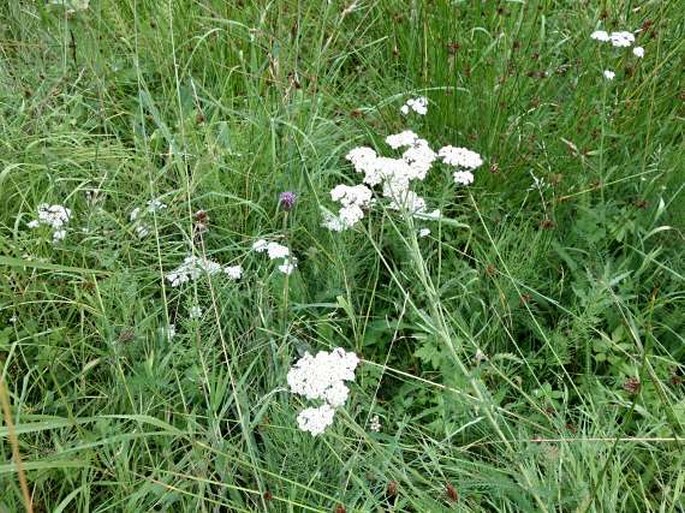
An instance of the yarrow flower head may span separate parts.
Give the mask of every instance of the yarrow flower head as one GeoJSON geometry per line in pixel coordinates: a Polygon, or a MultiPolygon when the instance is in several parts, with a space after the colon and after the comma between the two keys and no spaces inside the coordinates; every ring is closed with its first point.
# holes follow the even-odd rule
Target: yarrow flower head
{"type": "Polygon", "coordinates": [[[223,272],[228,275],[231,279],[239,279],[242,274],[242,269],[240,266],[226,267],[222,267],[221,264],[203,257],[190,255],[185,258],[183,263],[165,276],[173,288],[180,285],[197,279],[204,274],[213,275],[223,272]]]}
{"type": "Polygon", "coordinates": [[[636,46],[638,47],[633,48],[632,52],[635,56],[639,58],[643,58],[645,52],[643,47],[639,46],[636,46]]]}
{"type": "Polygon", "coordinates": [[[311,400],[322,399],[335,407],[342,406],[346,400],[349,392],[343,381],[355,381],[354,372],[360,360],[354,352],[347,352],[341,348],[337,348],[330,352],[320,351],[314,357],[308,352],[294,364],[288,373],[287,379],[291,392],[302,395],[311,400]]]}
{"type": "Polygon", "coordinates": [[[297,423],[300,430],[306,432],[310,432],[314,436],[321,434],[333,423],[335,411],[330,405],[326,404],[315,408],[305,408],[297,417],[297,423]]]}
{"type": "Polygon", "coordinates": [[[287,381],[292,393],[301,395],[310,400],[323,400],[324,404],[317,408],[309,408],[300,413],[298,417],[298,425],[301,430],[310,432],[315,436],[323,432],[328,426],[332,424],[335,408],[343,406],[349,395],[349,390],[344,381],[355,381],[354,373],[360,359],[352,352],[347,352],[341,348],[337,348],[330,352],[322,351],[313,356],[308,352],[294,364],[287,374],[287,381]]]}
{"type": "Polygon", "coordinates": [[[294,259],[288,259],[286,258],[281,265],[278,266],[278,270],[286,275],[290,275],[297,267],[297,261],[294,259]]]}
{"type": "Polygon", "coordinates": [[[473,170],[479,167],[483,164],[483,160],[479,154],[473,151],[460,147],[454,147],[450,145],[441,148],[438,152],[438,156],[442,159],[445,164],[460,168],[473,170]]]}
{"type": "Polygon", "coordinates": [[[428,143],[425,139],[418,138],[410,147],[406,149],[402,155],[403,159],[409,167],[410,171],[410,179],[424,180],[433,163],[437,158],[437,154],[431,149],[428,143]]]}
{"type": "MultiPolygon", "coordinates": [[[[436,153],[427,141],[409,129],[386,137],[385,141],[392,149],[404,151],[399,159],[378,155],[374,149],[367,147],[357,147],[350,150],[345,157],[353,165],[356,172],[363,174],[362,184],[354,186],[338,185],[331,192],[332,199],[342,205],[337,215],[321,206],[323,218],[322,226],[332,231],[340,232],[352,227],[364,217],[365,211],[379,199],[374,197],[373,187],[379,186],[383,189],[380,194],[385,199],[388,209],[403,211],[419,219],[430,220],[440,219],[441,214],[439,209],[429,211],[425,200],[410,188],[415,180],[423,181],[434,162],[439,159],[455,168],[454,177],[456,184],[469,185],[475,180],[472,171],[484,164],[480,154],[467,149],[446,146],[436,153]]],[[[428,100],[423,97],[408,100],[401,109],[404,114],[408,114],[410,110],[424,115],[427,111],[428,100]]]]}
{"type": "Polygon", "coordinates": [[[286,258],[290,255],[290,251],[288,247],[275,242],[269,242],[266,247],[266,251],[268,255],[271,260],[286,258]]]}
{"type": "Polygon", "coordinates": [[[381,426],[379,415],[376,414],[371,417],[369,426],[370,430],[371,431],[376,433],[380,432],[381,426]]]}
{"type": "Polygon", "coordinates": [[[400,109],[401,113],[404,115],[408,115],[410,111],[412,111],[422,116],[427,114],[428,106],[428,99],[422,96],[413,99],[409,99],[400,109]]]}
{"type": "Polygon", "coordinates": [[[262,253],[266,252],[270,260],[276,260],[281,259],[283,260],[282,264],[278,266],[279,271],[289,276],[297,266],[297,259],[291,256],[289,248],[276,242],[268,242],[264,239],[260,239],[253,243],[252,248],[255,252],[262,253]]]}
{"type": "Polygon", "coordinates": [[[257,252],[260,253],[266,252],[271,260],[277,259],[284,258],[288,257],[290,253],[289,248],[276,242],[268,242],[264,239],[260,239],[253,243],[252,249],[257,252]]]}
{"type": "Polygon", "coordinates": [[[611,44],[615,47],[630,47],[635,41],[635,36],[631,32],[625,31],[621,31],[617,32],[611,32],[610,37],[611,44]]]}
{"type": "Polygon", "coordinates": [[[377,157],[376,153],[372,148],[366,147],[356,147],[349,151],[345,158],[352,163],[356,171],[360,173],[365,172],[373,166],[377,157]]]}
{"type": "Polygon", "coordinates": [[[242,276],[243,271],[242,266],[238,265],[233,266],[228,266],[224,267],[223,272],[232,280],[239,280],[242,276]]]}
{"type": "Polygon", "coordinates": [[[264,239],[260,239],[256,241],[255,241],[252,246],[252,250],[260,253],[266,251],[268,244],[266,240],[264,239]]]}
{"type": "Polygon", "coordinates": [[[347,228],[343,223],[339,216],[335,215],[323,207],[321,207],[321,211],[323,219],[321,226],[331,231],[337,232],[341,232],[347,228]]]}
{"type": "Polygon", "coordinates": [[[338,184],[330,193],[332,200],[338,202],[345,207],[353,205],[361,207],[367,207],[371,203],[372,197],[372,191],[364,185],[349,186],[344,184],[338,184]]]}
{"type": "Polygon", "coordinates": [[[470,171],[454,171],[453,176],[454,182],[458,185],[466,186],[471,185],[474,181],[474,174],[470,171]]]}
{"type": "Polygon", "coordinates": [[[47,4],[52,5],[61,6],[65,8],[68,14],[72,14],[78,11],[83,11],[88,9],[90,0],[49,0],[47,4]]]}
{"type": "Polygon", "coordinates": [[[37,219],[32,221],[27,224],[28,227],[34,229],[42,225],[50,227],[53,231],[53,243],[57,243],[66,237],[66,226],[71,217],[71,210],[61,205],[51,205],[43,203],[37,206],[37,219]]]}
{"type": "Polygon", "coordinates": [[[603,75],[607,80],[614,80],[615,76],[615,72],[610,70],[604,70],[603,75]]]}
{"type": "Polygon", "coordinates": [[[400,148],[414,145],[419,138],[417,134],[410,130],[405,130],[405,131],[392,135],[386,137],[385,141],[391,148],[396,149],[400,148]]]}
{"type": "Polygon", "coordinates": [[[49,226],[55,230],[60,229],[68,223],[71,216],[71,210],[61,205],[51,205],[44,203],[39,205],[37,209],[38,217],[38,224],[41,224],[49,226]]]}
{"type": "Polygon", "coordinates": [[[596,40],[602,42],[608,42],[610,41],[610,37],[608,33],[608,32],[601,30],[597,30],[592,33],[590,37],[592,38],[590,39],[596,40]]]}
{"type": "MultiPolygon", "coordinates": [[[[375,151],[367,147],[353,148],[346,156],[357,172],[364,173],[363,184],[355,186],[340,185],[331,190],[331,198],[343,205],[337,216],[322,208],[324,219],[322,225],[330,230],[339,232],[351,227],[364,217],[364,211],[374,203],[373,193],[370,187],[382,185],[382,197],[389,199],[389,208],[397,210],[407,210],[413,215],[428,215],[425,200],[409,189],[413,180],[423,180],[437,157],[426,140],[421,138],[410,129],[387,137],[386,141],[393,149],[406,148],[401,158],[393,158],[378,156],[375,151]]],[[[435,211],[434,215],[439,216],[439,211],[435,211]]]]}
{"type": "Polygon", "coordinates": [[[630,47],[635,42],[635,38],[634,34],[628,31],[618,31],[609,33],[603,30],[597,30],[591,33],[590,38],[597,41],[604,42],[610,42],[615,47],[630,47]]]}
{"type": "Polygon", "coordinates": [[[354,186],[350,186],[343,184],[338,184],[330,193],[332,200],[342,204],[337,216],[329,212],[324,213],[324,219],[323,226],[333,231],[341,231],[352,227],[364,217],[364,210],[368,208],[372,202],[372,191],[365,185],[361,184],[354,186]]]}

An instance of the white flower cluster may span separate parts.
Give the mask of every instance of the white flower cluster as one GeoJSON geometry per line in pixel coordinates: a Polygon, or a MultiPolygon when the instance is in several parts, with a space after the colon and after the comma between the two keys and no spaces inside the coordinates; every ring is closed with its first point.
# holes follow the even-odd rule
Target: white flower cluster
{"type": "Polygon", "coordinates": [[[404,115],[408,115],[410,111],[412,111],[422,116],[427,114],[428,104],[428,99],[424,96],[411,99],[407,100],[407,102],[400,108],[400,112],[404,115]]]}
{"type": "Polygon", "coordinates": [[[298,427],[301,431],[310,432],[312,436],[316,436],[324,432],[326,428],[332,425],[334,417],[335,411],[330,405],[325,404],[321,406],[306,408],[298,415],[297,420],[298,427]]]}
{"type": "Polygon", "coordinates": [[[28,227],[34,229],[42,225],[49,226],[53,231],[52,237],[54,244],[64,239],[66,235],[66,225],[69,221],[71,216],[71,210],[61,205],[51,205],[43,203],[37,206],[37,217],[39,218],[28,223],[28,227]]]}
{"type": "Polygon", "coordinates": [[[238,280],[242,277],[243,271],[242,266],[238,265],[233,266],[224,266],[223,271],[229,278],[234,281],[238,280]]]}
{"type": "Polygon", "coordinates": [[[185,258],[183,263],[165,276],[173,288],[180,285],[197,279],[204,274],[211,275],[215,275],[221,272],[225,273],[231,280],[238,280],[242,275],[242,268],[239,266],[224,266],[206,258],[193,255],[190,255],[185,258]]]}
{"type": "Polygon", "coordinates": [[[381,426],[379,415],[376,414],[371,417],[370,422],[370,426],[369,424],[370,431],[377,433],[380,432],[381,426]]]}
{"type": "Polygon", "coordinates": [[[268,242],[264,239],[259,239],[252,245],[252,249],[258,253],[262,253],[266,252],[270,260],[275,260],[282,259],[282,263],[278,266],[278,270],[284,274],[289,275],[297,268],[297,259],[291,256],[289,248],[276,242],[268,242]]]}
{"type": "Polygon", "coordinates": [[[354,374],[360,358],[353,352],[347,352],[341,348],[337,348],[330,352],[322,351],[313,356],[308,352],[294,364],[287,374],[287,381],[292,393],[304,396],[307,400],[324,400],[324,404],[316,408],[307,408],[298,415],[297,421],[300,429],[309,432],[315,436],[323,432],[333,421],[334,409],[343,406],[349,396],[349,390],[344,381],[354,381],[354,374]]]}
{"type": "Polygon", "coordinates": [[[364,217],[364,211],[374,203],[372,188],[380,185],[382,189],[381,197],[386,198],[388,208],[394,210],[403,210],[420,219],[433,220],[439,219],[442,213],[437,209],[429,211],[424,199],[411,189],[412,181],[423,181],[434,162],[438,159],[455,168],[453,177],[457,185],[470,185],[474,180],[473,171],[484,163],[479,153],[463,148],[445,146],[436,153],[431,148],[427,140],[423,139],[410,129],[386,137],[385,142],[394,150],[403,151],[400,158],[392,158],[380,156],[371,148],[362,146],[351,149],[345,157],[353,166],[356,172],[364,175],[361,184],[353,186],[338,185],[331,192],[332,199],[342,204],[337,215],[322,208],[324,218],[322,226],[337,233],[350,228],[364,217]]]}
{"type": "Polygon", "coordinates": [[[144,221],[144,219],[147,214],[151,214],[167,208],[167,205],[156,199],[154,199],[147,202],[147,207],[143,210],[139,207],[134,208],[131,212],[129,217],[139,238],[143,238],[149,235],[151,228],[149,224],[144,221]]]}
{"type": "Polygon", "coordinates": [[[351,186],[340,184],[330,191],[331,198],[342,205],[336,216],[324,210],[324,220],[323,225],[333,231],[339,232],[352,227],[364,217],[364,210],[368,208],[372,202],[372,191],[366,186],[362,184],[351,186]]]}
{"type": "MultiPolygon", "coordinates": [[[[602,42],[610,42],[614,47],[621,48],[630,48],[635,42],[635,37],[633,33],[626,31],[608,32],[601,30],[596,30],[590,35],[591,39],[602,42]]],[[[645,53],[644,48],[640,46],[633,47],[632,53],[639,58],[643,58],[645,53]]],[[[615,72],[611,70],[604,70],[603,73],[604,77],[608,80],[613,80],[615,77],[615,72]]]]}
{"type": "Polygon", "coordinates": [[[483,161],[480,155],[473,151],[460,147],[454,147],[449,145],[440,149],[438,154],[445,164],[455,167],[456,169],[453,174],[454,182],[459,185],[469,185],[473,183],[474,179],[473,171],[482,165],[483,161]]]}
{"type": "Polygon", "coordinates": [[[447,164],[453,166],[472,170],[478,168],[483,164],[483,160],[479,154],[465,148],[455,147],[449,145],[440,149],[438,153],[439,157],[447,164]]]}
{"type": "Polygon", "coordinates": [[[610,42],[615,47],[630,47],[635,41],[635,37],[631,32],[625,31],[620,31],[608,33],[608,32],[601,30],[597,30],[590,35],[591,39],[603,42],[610,42]]]}
{"type": "Polygon", "coordinates": [[[72,14],[78,11],[83,11],[88,9],[90,0],[49,0],[47,4],[52,5],[60,6],[65,8],[68,14],[72,14]]]}

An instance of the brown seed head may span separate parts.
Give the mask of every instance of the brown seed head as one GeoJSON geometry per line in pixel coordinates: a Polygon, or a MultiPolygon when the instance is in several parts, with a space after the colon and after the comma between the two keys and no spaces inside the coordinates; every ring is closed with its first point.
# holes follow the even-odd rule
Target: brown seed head
{"type": "Polygon", "coordinates": [[[459,499],[458,491],[456,489],[452,484],[448,483],[447,483],[445,487],[445,493],[449,501],[453,503],[457,502],[459,499]]]}
{"type": "Polygon", "coordinates": [[[627,392],[632,395],[636,395],[640,390],[641,384],[639,379],[635,377],[631,377],[625,381],[623,385],[623,389],[627,392]]]}

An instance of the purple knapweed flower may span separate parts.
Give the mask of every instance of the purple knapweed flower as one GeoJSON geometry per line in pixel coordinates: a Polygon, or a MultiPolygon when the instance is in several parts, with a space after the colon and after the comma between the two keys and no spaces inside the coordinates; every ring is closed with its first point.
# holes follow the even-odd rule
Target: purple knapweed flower
{"type": "Polygon", "coordinates": [[[281,193],[279,199],[279,203],[281,208],[286,211],[290,211],[294,206],[296,202],[297,198],[297,193],[290,191],[286,191],[281,193]]]}

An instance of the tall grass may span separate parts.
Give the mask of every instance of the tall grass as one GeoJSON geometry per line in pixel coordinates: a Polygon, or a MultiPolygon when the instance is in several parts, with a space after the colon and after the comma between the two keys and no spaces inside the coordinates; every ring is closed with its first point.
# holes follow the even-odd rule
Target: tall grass
{"type": "Polygon", "coordinates": [[[268,2],[93,0],[87,10],[70,13],[62,6],[10,1],[0,6],[0,363],[17,443],[7,421],[0,428],[0,511],[131,511],[683,511],[685,315],[683,245],[683,12],[677,2],[369,2],[268,2]],[[448,144],[471,147],[487,159],[473,186],[458,189],[445,169],[433,169],[418,191],[445,216],[431,225],[376,205],[357,228],[338,234],[322,229],[320,207],[331,208],[330,188],[360,181],[343,156],[354,146],[369,145],[386,154],[385,135],[411,127],[436,148],[448,144]],[[303,403],[288,391],[285,375],[299,355],[340,346],[362,357],[350,398],[327,433],[315,438],[298,430],[295,418],[303,403]],[[209,276],[176,289],[163,277],[190,253],[246,269],[241,281],[209,276]],[[40,203],[63,204],[73,210],[66,239],[54,245],[47,227],[27,228],[40,203]],[[286,243],[298,260],[298,270],[287,277],[249,248],[261,237],[286,243]],[[594,29],[636,31],[644,59],[588,38],[594,29]],[[168,208],[145,214],[150,234],[140,238],[130,212],[156,198],[168,208]],[[405,99],[421,94],[430,98],[426,117],[399,115],[405,99]],[[278,208],[278,193],[295,190],[299,200],[291,212],[278,208]],[[198,233],[196,213],[203,209],[209,217],[209,231],[198,233]],[[381,420],[380,433],[369,429],[374,414],[381,420]],[[613,82],[601,76],[604,69],[617,71],[613,82]],[[427,225],[432,234],[418,238],[418,229],[427,225]],[[197,320],[189,314],[198,305],[204,313],[197,320]]]}

